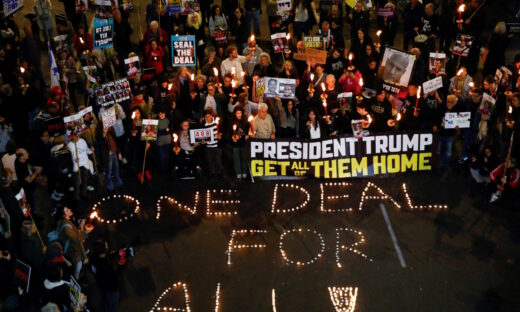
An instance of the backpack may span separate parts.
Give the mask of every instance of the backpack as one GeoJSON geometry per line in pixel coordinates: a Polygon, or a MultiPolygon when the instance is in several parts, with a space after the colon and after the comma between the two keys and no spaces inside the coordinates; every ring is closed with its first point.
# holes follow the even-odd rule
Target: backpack
{"type": "MultiPolygon", "coordinates": [[[[55,241],[59,241],[59,236],[60,238],[61,233],[66,226],[71,227],[71,225],[67,223],[63,223],[58,229],[51,231],[47,234],[47,240],[48,244],[53,242],[55,241]]],[[[63,245],[63,250],[64,254],[66,254],[69,246],[69,239],[67,239],[63,245]]]]}

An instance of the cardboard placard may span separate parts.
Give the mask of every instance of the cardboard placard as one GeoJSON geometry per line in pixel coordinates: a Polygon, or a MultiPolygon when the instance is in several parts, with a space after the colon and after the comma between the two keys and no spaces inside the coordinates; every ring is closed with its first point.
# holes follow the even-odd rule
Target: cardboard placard
{"type": "Polygon", "coordinates": [[[445,72],[446,58],[446,54],[444,53],[430,53],[429,58],[429,72],[437,75],[438,74],[444,74],[445,72]]]}
{"type": "Polygon", "coordinates": [[[112,107],[104,109],[101,113],[101,115],[103,126],[103,128],[106,129],[112,127],[116,122],[116,115],[115,108],[113,107],[112,107]]]}
{"type": "Polygon", "coordinates": [[[6,17],[14,13],[24,7],[24,1],[22,0],[3,0],[3,11],[4,17],[6,17]]]}
{"type": "Polygon", "coordinates": [[[463,128],[468,128],[470,127],[471,117],[471,112],[462,112],[458,113],[445,113],[444,120],[444,128],[446,129],[463,128]]]}
{"type": "Polygon", "coordinates": [[[312,48],[303,48],[298,50],[293,56],[294,60],[306,61],[310,61],[313,64],[324,64],[326,63],[327,55],[327,51],[325,50],[316,49],[312,48]]]}
{"type": "Polygon", "coordinates": [[[196,66],[196,39],[194,35],[190,35],[182,36],[173,35],[171,38],[172,67],[191,66],[196,66]]]}
{"type": "Polygon", "coordinates": [[[19,287],[25,291],[25,293],[29,293],[29,291],[32,268],[28,265],[18,259],[16,259],[15,264],[15,270],[14,285],[18,286],[19,287]]]}
{"type": "Polygon", "coordinates": [[[77,282],[73,276],[70,277],[69,290],[69,295],[71,302],[71,307],[75,308],[79,306],[81,297],[81,287],[78,282],[77,282]]]}
{"type": "Polygon", "coordinates": [[[305,36],[303,41],[304,45],[304,47],[309,48],[313,48],[320,49],[322,48],[322,44],[323,42],[320,36],[305,36]]]}
{"type": "Polygon", "coordinates": [[[456,39],[452,52],[453,54],[458,55],[463,57],[467,57],[468,55],[474,39],[474,37],[470,35],[465,34],[461,34],[459,33],[456,39]]]}
{"type": "Polygon", "coordinates": [[[95,93],[97,100],[98,105],[106,106],[111,105],[115,103],[119,103],[132,98],[132,95],[129,82],[126,78],[106,83],[95,89],[95,93]]]}
{"type": "Polygon", "coordinates": [[[442,77],[437,77],[435,78],[430,80],[423,83],[423,93],[426,94],[430,93],[430,92],[434,91],[443,87],[443,84],[442,77]]]}
{"type": "Polygon", "coordinates": [[[214,139],[214,133],[212,128],[201,128],[197,129],[190,129],[190,143],[192,144],[199,143],[203,141],[213,141],[214,139]]]}
{"type": "Polygon", "coordinates": [[[140,72],[141,68],[139,58],[138,56],[132,56],[134,57],[127,58],[124,60],[126,73],[127,73],[127,78],[130,79],[134,79],[140,72]]]}

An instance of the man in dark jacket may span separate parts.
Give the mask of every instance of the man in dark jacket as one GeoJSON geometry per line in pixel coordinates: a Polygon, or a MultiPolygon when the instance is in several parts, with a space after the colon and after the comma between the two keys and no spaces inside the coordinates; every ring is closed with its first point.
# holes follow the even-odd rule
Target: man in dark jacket
{"type": "Polygon", "coordinates": [[[409,42],[416,36],[419,31],[419,27],[421,26],[421,19],[423,15],[424,10],[422,4],[417,1],[419,0],[411,0],[411,2],[406,5],[402,13],[402,17],[404,24],[403,30],[404,34],[403,41],[403,49],[408,52],[409,42]]]}

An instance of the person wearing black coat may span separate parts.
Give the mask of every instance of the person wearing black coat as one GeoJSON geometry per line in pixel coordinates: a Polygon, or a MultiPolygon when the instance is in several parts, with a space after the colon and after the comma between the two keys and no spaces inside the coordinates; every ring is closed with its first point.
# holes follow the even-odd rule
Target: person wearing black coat
{"type": "Polygon", "coordinates": [[[54,266],[47,272],[47,276],[43,283],[43,287],[41,295],[41,305],[42,307],[49,303],[55,303],[59,307],[60,311],[70,311],[70,289],[69,282],[63,279],[63,272],[60,267],[54,266]]]}
{"type": "Polygon", "coordinates": [[[411,0],[411,2],[406,5],[403,11],[402,16],[403,21],[404,25],[403,50],[408,51],[409,44],[414,38],[417,34],[421,25],[421,19],[423,15],[424,11],[423,6],[418,0],[411,0]]]}
{"type": "Polygon", "coordinates": [[[485,61],[482,74],[485,76],[488,75],[494,75],[497,69],[504,65],[505,65],[505,52],[508,46],[508,40],[506,30],[506,26],[504,22],[499,22],[495,27],[494,32],[490,36],[486,47],[488,52],[485,61]]]}

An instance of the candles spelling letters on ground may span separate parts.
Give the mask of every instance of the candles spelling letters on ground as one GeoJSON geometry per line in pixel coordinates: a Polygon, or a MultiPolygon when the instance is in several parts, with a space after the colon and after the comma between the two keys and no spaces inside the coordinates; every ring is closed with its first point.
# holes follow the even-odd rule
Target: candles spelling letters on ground
{"type": "Polygon", "coordinates": [[[241,230],[233,230],[231,234],[231,237],[228,244],[228,248],[226,252],[227,256],[227,264],[231,266],[231,255],[234,249],[253,248],[264,248],[267,246],[264,244],[237,244],[235,243],[238,235],[242,237],[244,237],[249,234],[251,236],[257,234],[266,234],[268,230],[251,230],[243,229],[241,230]]]}
{"type": "Polygon", "coordinates": [[[325,197],[325,187],[329,187],[331,186],[335,188],[333,189],[337,189],[340,187],[344,187],[352,185],[350,184],[352,183],[342,182],[328,182],[324,183],[320,183],[320,211],[323,212],[352,212],[353,208],[332,209],[324,208],[325,200],[333,201],[331,200],[337,200],[349,198],[349,194],[337,195],[329,195],[325,197]]]}
{"type": "Polygon", "coordinates": [[[448,209],[447,205],[436,204],[422,205],[413,205],[413,204],[407,190],[407,186],[404,182],[402,185],[403,192],[406,198],[407,203],[409,208],[412,210],[417,209],[421,210],[426,209],[448,209]]]}
{"type": "Polygon", "coordinates": [[[296,211],[304,208],[309,203],[310,199],[310,193],[304,188],[300,186],[293,184],[276,184],[274,190],[271,209],[271,213],[281,213],[283,214],[296,211]],[[278,194],[278,188],[280,187],[291,188],[299,190],[306,195],[306,198],[304,202],[297,206],[293,208],[287,209],[276,209],[277,200],[278,194]]]}
{"type": "Polygon", "coordinates": [[[186,211],[193,215],[196,214],[199,200],[199,192],[197,191],[195,195],[194,203],[192,208],[179,202],[172,197],[168,196],[161,196],[158,200],[156,205],[157,207],[156,219],[158,220],[160,218],[161,212],[161,204],[163,201],[167,201],[171,206],[177,205],[178,209],[182,211],[186,211]]]}
{"type": "Polygon", "coordinates": [[[373,260],[363,253],[357,249],[359,245],[363,244],[365,241],[364,235],[361,231],[357,231],[353,229],[347,228],[336,228],[336,249],[335,254],[337,267],[342,269],[342,265],[340,261],[340,251],[347,250],[360,256],[372,262],[373,260]],[[340,243],[341,239],[341,232],[349,232],[353,233],[358,236],[359,236],[359,240],[354,243],[347,246],[340,243]]]}
{"type": "Polygon", "coordinates": [[[281,234],[280,239],[279,247],[281,255],[287,265],[293,264],[299,267],[312,264],[314,263],[322,257],[325,250],[325,242],[321,233],[317,232],[316,230],[306,229],[298,228],[300,229],[294,229],[285,231],[281,234]],[[292,234],[296,234],[301,235],[305,233],[311,233],[317,236],[319,240],[320,248],[319,252],[315,256],[309,260],[305,261],[297,260],[293,260],[288,257],[287,253],[284,249],[284,239],[287,235],[292,234]]]}
{"type": "Polygon", "coordinates": [[[138,200],[131,196],[127,195],[113,195],[111,196],[105,197],[92,206],[92,211],[97,213],[95,214],[90,214],[93,216],[100,222],[110,224],[110,223],[115,224],[120,223],[129,219],[139,212],[140,204],[138,200]],[[105,219],[101,217],[98,208],[106,202],[110,200],[115,200],[113,199],[126,201],[128,202],[132,202],[135,206],[133,210],[127,215],[119,217],[121,218],[105,219]]]}
{"type": "Polygon", "coordinates": [[[337,312],[354,312],[357,298],[358,288],[356,287],[328,287],[330,297],[336,311],[337,312]]]}
{"type": "Polygon", "coordinates": [[[212,211],[212,205],[217,204],[223,205],[223,206],[227,207],[240,204],[240,200],[236,199],[237,200],[214,200],[211,198],[213,193],[215,196],[218,192],[222,195],[227,194],[228,197],[234,194],[238,194],[236,190],[218,190],[220,191],[214,190],[207,190],[206,207],[206,216],[208,217],[212,216],[217,217],[229,217],[233,215],[237,215],[238,211],[224,211],[218,212],[212,211]]]}
{"type": "Polygon", "coordinates": [[[362,191],[362,195],[360,201],[358,210],[361,211],[365,200],[370,199],[384,200],[388,200],[389,199],[396,207],[396,208],[400,209],[401,207],[393,198],[388,195],[380,188],[376,185],[371,182],[368,182],[366,188],[362,191]],[[368,196],[366,195],[367,191],[371,188],[372,188],[376,190],[380,195],[372,196],[368,196]]]}

